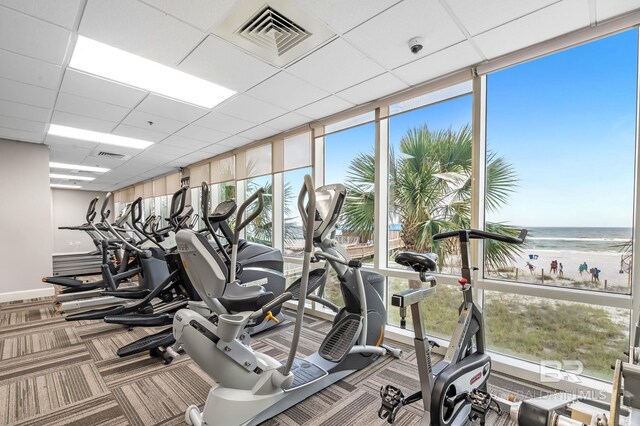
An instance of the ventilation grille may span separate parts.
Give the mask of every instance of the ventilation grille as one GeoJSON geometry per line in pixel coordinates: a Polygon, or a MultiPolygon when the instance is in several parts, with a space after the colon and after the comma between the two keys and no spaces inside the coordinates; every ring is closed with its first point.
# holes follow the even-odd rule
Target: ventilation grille
{"type": "Polygon", "coordinates": [[[236,33],[250,41],[273,51],[280,57],[313,34],[306,30],[269,6],[266,6],[257,13],[237,30],[236,33]]]}
{"type": "Polygon", "coordinates": [[[112,153],[102,151],[97,154],[98,157],[103,157],[112,159],[116,159],[120,160],[124,158],[126,156],[122,154],[112,153]]]}

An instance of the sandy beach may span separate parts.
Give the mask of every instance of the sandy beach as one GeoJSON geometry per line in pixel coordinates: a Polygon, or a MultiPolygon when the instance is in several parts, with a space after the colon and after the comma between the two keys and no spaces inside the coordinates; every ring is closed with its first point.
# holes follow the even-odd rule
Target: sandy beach
{"type": "MultiPolygon", "coordinates": [[[[603,253],[555,250],[537,250],[534,252],[524,253],[513,266],[517,269],[518,281],[541,283],[543,271],[545,284],[570,286],[571,287],[581,287],[604,290],[606,285],[607,290],[618,292],[628,292],[629,286],[629,273],[620,273],[621,253],[603,253]],[[591,274],[587,272],[579,273],[579,265],[586,262],[589,269],[595,267],[601,270],[598,282],[592,280],[591,274]],[[563,265],[563,278],[556,274],[551,273],[550,269],[552,260],[556,260],[563,265]],[[531,274],[527,265],[528,261],[536,267],[531,274]],[[536,255],[538,259],[530,259],[529,254],[536,255]]],[[[514,279],[515,269],[513,273],[508,272],[490,273],[491,276],[514,279]]]]}

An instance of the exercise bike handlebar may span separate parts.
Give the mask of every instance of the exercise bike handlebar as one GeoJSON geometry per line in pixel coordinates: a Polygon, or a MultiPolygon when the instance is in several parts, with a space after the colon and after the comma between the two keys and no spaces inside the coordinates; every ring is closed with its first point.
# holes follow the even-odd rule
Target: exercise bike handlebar
{"type": "Polygon", "coordinates": [[[305,175],[303,187],[302,187],[298,197],[298,208],[300,213],[303,226],[305,230],[305,252],[312,252],[313,248],[313,240],[315,228],[316,206],[316,201],[315,190],[313,182],[309,175],[305,175]],[[307,206],[305,208],[304,201],[305,195],[309,198],[307,206]]]}
{"type": "Polygon", "coordinates": [[[434,241],[455,237],[461,237],[466,235],[467,239],[485,239],[494,240],[511,244],[521,244],[525,241],[528,231],[527,229],[521,229],[518,237],[514,237],[475,229],[465,229],[457,231],[449,231],[437,234],[432,237],[434,241]]]}
{"type": "Polygon", "coordinates": [[[236,245],[239,239],[240,231],[250,224],[254,220],[260,215],[263,209],[264,205],[263,195],[264,193],[264,188],[259,188],[256,192],[249,197],[238,209],[236,217],[236,226],[234,232],[234,239],[233,243],[236,245]],[[258,203],[257,208],[242,222],[242,217],[246,209],[257,199],[258,203]]]}

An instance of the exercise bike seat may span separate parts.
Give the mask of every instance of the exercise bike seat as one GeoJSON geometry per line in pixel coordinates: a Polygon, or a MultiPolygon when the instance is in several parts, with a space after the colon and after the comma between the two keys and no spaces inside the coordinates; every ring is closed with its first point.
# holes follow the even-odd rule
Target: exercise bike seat
{"type": "Polygon", "coordinates": [[[230,312],[256,311],[257,310],[270,301],[274,299],[273,293],[267,291],[261,286],[250,286],[244,287],[236,282],[228,283],[222,296],[218,298],[221,304],[230,312]]]}
{"type": "Polygon", "coordinates": [[[432,272],[436,270],[438,257],[436,253],[425,253],[405,252],[401,252],[395,257],[395,262],[403,266],[408,266],[417,272],[432,272]]]}

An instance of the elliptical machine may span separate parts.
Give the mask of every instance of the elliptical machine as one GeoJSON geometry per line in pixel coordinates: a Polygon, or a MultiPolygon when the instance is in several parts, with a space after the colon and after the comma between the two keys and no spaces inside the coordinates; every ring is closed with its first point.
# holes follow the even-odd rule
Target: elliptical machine
{"type": "MultiPolygon", "coordinates": [[[[305,232],[305,247],[302,276],[297,285],[276,298],[260,286],[233,288],[234,303],[241,304],[245,309],[234,314],[223,314],[213,318],[207,318],[194,311],[183,309],[176,313],[173,326],[176,343],[172,350],[184,349],[191,357],[218,385],[210,390],[203,413],[195,406],[189,406],[184,420],[189,424],[257,425],[354,372],[369,365],[388,351],[399,358],[401,351],[383,345],[386,314],[383,299],[384,282],[378,274],[360,272],[361,262],[350,259],[345,250],[329,237],[336,225],[346,193],[343,185],[328,185],[314,190],[312,179],[308,175],[297,200],[305,232]],[[324,251],[315,253],[315,257],[326,261],[336,269],[346,306],[336,317],[332,328],[322,343],[318,351],[303,359],[296,357],[304,316],[306,297],[317,281],[311,283],[310,266],[314,245],[324,251]],[[273,309],[294,298],[294,292],[298,295],[296,321],[288,357],[283,361],[275,360],[267,354],[252,350],[245,326],[248,322],[268,314],[273,309]],[[304,197],[308,195],[308,204],[304,204],[304,197]]],[[[177,234],[178,249],[189,274],[207,276],[206,286],[200,287],[192,277],[193,283],[207,305],[211,304],[214,298],[225,298],[230,286],[226,284],[223,271],[207,253],[206,248],[193,232],[184,229],[177,234]]]]}
{"type": "Polygon", "coordinates": [[[410,267],[420,274],[420,280],[431,285],[416,289],[408,289],[392,295],[391,304],[400,308],[401,327],[405,329],[407,310],[410,306],[415,336],[414,340],[421,390],[405,398],[401,390],[391,385],[384,386],[381,390],[382,405],[378,413],[379,417],[393,423],[401,407],[422,400],[424,411],[421,424],[433,426],[460,426],[471,420],[479,420],[481,425],[485,424],[485,415],[491,408],[501,414],[500,408],[487,391],[487,383],[491,369],[491,359],[485,352],[485,339],[482,312],[473,300],[472,269],[470,262],[470,239],[488,239],[513,244],[522,244],[528,231],[523,228],[517,238],[473,229],[441,233],[433,236],[434,241],[455,237],[459,239],[462,270],[462,277],[458,280],[464,299],[459,311],[459,318],[444,359],[432,367],[431,349],[434,344],[427,339],[423,324],[420,304],[427,297],[435,293],[436,278],[427,274],[436,270],[437,254],[424,254],[405,252],[397,255],[395,263],[410,267]]]}

